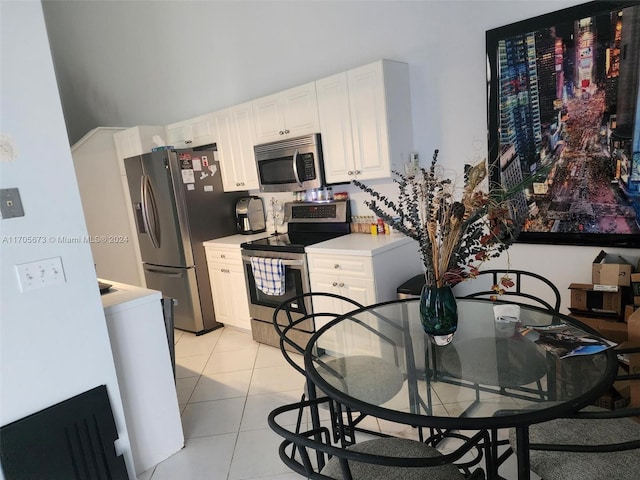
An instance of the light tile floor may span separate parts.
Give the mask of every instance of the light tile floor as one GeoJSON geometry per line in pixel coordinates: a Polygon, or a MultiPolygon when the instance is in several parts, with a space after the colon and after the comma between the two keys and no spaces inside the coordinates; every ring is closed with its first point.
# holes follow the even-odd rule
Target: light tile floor
{"type": "MultiPolygon", "coordinates": [[[[281,439],[267,426],[267,415],[275,407],[300,400],[304,385],[304,378],[286,363],[279,349],[254,342],[248,333],[230,328],[224,328],[199,336],[175,330],[176,368],[176,383],[185,439],[185,448],[139,476],[137,480],[242,480],[246,479],[297,480],[303,478],[288,469],[278,457],[277,448],[281,439]]],[[[367,419],[366,428],[402,436],[415,437],[414,429],[375,419],[367,419]]],[[[501,467],[500,474],[508,480],[517,478],[513,456],[501,467]]],[[[446,405],[439,408],[458,408],[463,409],[464,405],[446,405]]]]}

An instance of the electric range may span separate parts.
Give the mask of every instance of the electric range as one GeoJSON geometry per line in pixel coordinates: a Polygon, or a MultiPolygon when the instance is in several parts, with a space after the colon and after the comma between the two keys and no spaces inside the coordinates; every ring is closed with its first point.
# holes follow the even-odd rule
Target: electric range
{"type": "MultiPolygon", "coordinates": [[[[317,202],[285,202],[285,220],[287,224],[287,233],[276,234],[260,239],[241,243],[243,265],[248,294],[253,338],[259,342],[275,346],[279,346],[279,338],[272,323],[275,309],[285,300],[300,294],[310,292],[310,287],[305,247],[350,233],[350,209],[348,200],[317,202]],[[270,295],[260,290],[256,284],[251,265],[251,257],[281,258],[285,271],[285,291],[283,295],[270,295]]],[[[299,334],[309,338],[315,330],[312,319],[299,324],[299,334]]],[[[311,299],[298,306],[297,319],[312,311],[311,299]]],[[[282,311],[278,323],[288,324],[288,320],[282,311]]]]}

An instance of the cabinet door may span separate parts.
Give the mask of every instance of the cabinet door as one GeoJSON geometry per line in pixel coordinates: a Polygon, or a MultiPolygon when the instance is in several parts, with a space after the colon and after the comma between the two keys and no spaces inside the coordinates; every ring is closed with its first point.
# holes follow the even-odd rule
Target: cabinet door
{"type": "MultiPolygon", "coordinates": [[[[359,302],[364,305],[376,304],[374,280],[327,274],[310,274],[311,292],[322,292],[335,293],[359,302]]],[[[356,324],[348,324],[349,328],[342,329],[343,337],[338,337],[336,331],[330,330],[323,334],[318,346],[330,351],[343,351],[345,347],[336,348],[344,342],[348,342],[351,354],[369,354],[380,351],[381,346],[379,337],[373,335],[364,328],[356,324]]],[[[314,313],[323,312],[343,314],[347,312],[350,308],[336,300],[330,298],[314,297],[314,313]]],[[[315,321],[317,330],[332,319],[319,317],[315,321]]],[[[371,321],[377,323],[377,318],[371,321]]]]}
{"type": "Polygon", "coordinates": [[[319,132],[318,106],[314,81],[310,83],[252,101],[255,129],[256,144],[266,143],[289,137],[294,137],[319,132]]]}
{"type": "Polygon", "coordinates": [[[167,139],[167,144],[177,148],[188,148],[210,144],[215,142],[212,114],[206,114],[187,120],[171,124],[166,127],[167,139]]]}
{"type": "Polygon", "coordinates": [[[232,191],[241,190],[237,177],[233,153],[233,146],[231,120],[230,110],[225,110],[213,113],[213,125],[217,151],[216,158],[220,164],[223,187],[224,191],[232,191]]]}
{"type": "Polygon", "coordinates": [[[387,125],[387,115],[385,101],[383,66],[382,62],[375,63],[348,71],[349,98],[351,114],[355,164],[355,173],[359,180],[388,177],[390,173],[390,164],[387,125]]]}
{"type": "Polygon", "coordinates": [[[215,313],[216,317],[216,321],[220,322],[224,324],[233,323],[233,301],[230,294],[230,270],[228,265],[216,263],[209,264],[209,275],[215,313]]]}
{"type": "MultiPolygon", "coordinates": [[[[310,272],[310,287],[312,292],[319,292],[339,294],[338,279],[336,275],[318,274],[314,274],[310,272]]],[[[320,296],[313,299],[313,304],[314,312],[338,313],[342,313],[342,305],[335,299],[320,296]]],[[[318,345],[321,348],[332,351],[340,351],[337,347],[339,340],[335,331],[329,330],[322,338],[318,345]]],[[[328,323],[333,318],[329,317],[319,317],[314,319],[316,332],[320,328],[328,323]]]]}
{"type": "Polygon", "coordinates": [[[363,305],[371,305],[377,302],[375,284],[373,280],[354,277],[341,276],[339,280],[340,294],[356,301],[363,305]]]}
{"type": "Polygon", "coordinates": [[[151,151],[153,147],[157,146],[154,137],[160,137],[163,141],[166,135],[165,128],[161,126],[136,126],[114,133],[113,137],[119,164],[120,174],[125,177],[126,173],[123,160],[130,157],[140,155],[151,151]]]}
{"type": "Polygon", "coordinates": [[[236,175],[236,179],[239,184],[239,190],[259,189],[257,170],[253,148],[255,144],[255,133],[252,106],[250,102],[233,107],[231,110],[231,119],[232,137],[234,144],[233,158],[236,175]]]}
{"type": "Polygon", "coordinates": [[[230,291],[228,296],[231,300],[233,311],[232,318],[229,322],[229,324],[247,331],[251,331],[251,326],[249,309],[248,296],[245,280],[244,271],[242,264],[228,267],[229,273],[228,287],[230,291]]]}
{"type": "Polygon", "coordinates": [[[283,138],[285,134],[284,106],[281,100],[280,94],[274,94],[253,101],[252,104],[254,119],[256,143],[259,144],[274,141],[283,138]]]}
{"type": "Polygon", "coordinates": [[[347,74],[343,72],[323,79],[316,82],[320,128],[322,142],[326,182],[331,183],[346,182],[352,180],[354,167],[353,145],[347,74]]]}
{"type": "Polygon", "coordinates": [[[318,109],[315,82],[311,82],[285,91],[281,93],[281,99],[283,106],[285,132],[286,136],[293,137],[320,132],[319,124],[318,109]]]}
{"type": "Polygon", "coordinates": [[[251,103],[242,105],[214,113],[213,118],[214,129],[224,188],[225,191],[239,191],[259,188],[254,156],[253,151],[254,133],[251,103]]]}

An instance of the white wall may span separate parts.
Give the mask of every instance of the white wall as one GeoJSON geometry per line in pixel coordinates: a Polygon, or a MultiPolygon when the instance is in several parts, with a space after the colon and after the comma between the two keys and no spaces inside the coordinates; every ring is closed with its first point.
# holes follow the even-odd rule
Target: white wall
{"type": "Polygon", "coordinates": [[[0,132],[4,139],[11,138],[15,154],[14,160],[0,160],[0,188],[19,187],[25,216],[0,220],[0,425],[6,424],[100,385],[107,385],[121,440],[118,449],[127,451],[128,469],[133,472],[128,439],[106,325],[89,245],[62,243],[56,237],[80,238],[87,235],[48,44],[40,1],[0,2],[1,88],[0,132]],[[14,265],[61,256],[66,283],[25,292],[20,291],[14,265]]]}
{"type": "MultiPolygon", "coordinates": [[[[440,149],[442,164],[461,172],[463,164],[482,160],[486,155],[486,89],[485,30],[583,2],[578,0],[532,1],[435,0],[397,1],[275,1],[69,2],[46,1],[44,7],[70,138],[72,143],[94,126],[162,125],[246,101],[386,57],[410,63],[414,144],[425,166],[436,148],[440,149]]],[[[520,244],[509,250],[512,268],[531,269],[553,280],[564,295],[563,306],[568,306],[570,282],[590,282],[590,263],[600,248],[580,247],[535,246],[520,244]]],[[[362,203],[363,196],[350,186],[356,213],[369,213],[362,203]]],[[[635,263],[640,251],[604,247],[609,252],[619,252],[635,263]]],[[[388,188],[388,182],[371,182],[378,188],[388,188]]]]}

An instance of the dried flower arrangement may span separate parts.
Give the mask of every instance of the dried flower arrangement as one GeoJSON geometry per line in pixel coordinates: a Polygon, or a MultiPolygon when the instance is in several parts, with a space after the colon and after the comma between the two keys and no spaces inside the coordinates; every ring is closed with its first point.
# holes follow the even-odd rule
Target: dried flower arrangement
{"type": "MultiPolygon", "coordinates": [[[[443,177],[441,169],[437,165],[439,150],[435,150],[429,169],[420,168],[414,175],[405,175],[394,171],[399,189],[398,201],[396,203],[355,179],[352,183],[369,194],[373,199],[364,202],[370,209],[392,227],[418,242],[425,269],[426,283],[437,287],[450,286],[476,276],[482,263],[505,252],[518,236],[523,223],[514,219],[510,200],[530,183],[534,177],[529,177],[510,189],[496,189],[490,193],[483,190],[481,185],[487,174],[485,161],[473,166],[465,165],[464,186],[461,192],[456,192],[455,181],[443,177]]],[[[493,287],[497,294],[514,285],[507,274],[499,284],[493,287]]]]}

